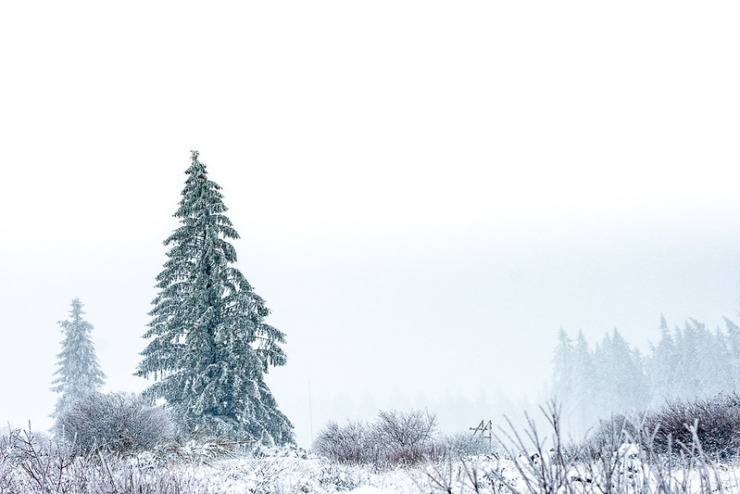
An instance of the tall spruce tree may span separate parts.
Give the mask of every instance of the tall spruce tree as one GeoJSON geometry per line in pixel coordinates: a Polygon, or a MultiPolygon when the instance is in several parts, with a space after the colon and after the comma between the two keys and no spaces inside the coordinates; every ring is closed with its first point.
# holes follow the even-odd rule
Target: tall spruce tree
{"type": "Polygon", "coordinates": [[[220,186],[208,179],[205,165],[198,161],[198,152],[194,151],[176,216],[181,224],[164,242],[170,249],[162,271],[156,278],[160,292],[154,300],[149,329],[143,336],[151,340],[143,352],[136,374],[145,378],[153,377],[155,381],[144,393],[167,401],[185,434],[201,433],[241,439],[251,438],[267,443],[281,444],[294,442],[293,425],[280,411],[264,379],[269,367],[286,364],[286,357],[279,344],[284,342],[284,334],[262,320],[270,313],[264,303],[234,264],[237,259],[235,249],[227,240],[240,238],[227,215],[220,186]]]}
{"type": "Polygon", "coordinates": [[[634,410],[643,410],[649,403],[650,396],[649,383],[643,368],[643,359],[640,353],[627,343],[616,328],[614,328],[610,340],[610,345],[605,349],[606,357],[604,362],[606,369],[605,374],[609,380],[607,387],[611,393],[611,411],[623,413],[634,410]]]}
{"type": "Polygon", "coordinates": [[[573,370],[574,353],[573,342],[565,330],[561,327],[558,333],[558,342],[553,360],[553,377],[552,394],[555,400],[562,404],[569,403],[572,397],[574,381],[573,370]]]}
{"type": "Polygon", "coordinates": [[[61,327],[64,338],[62,342],[62,350],[58,355],[57,369],[51,390],[62,395],[58,398],[52,417],[58,417],[66,411],[73,403],[91,393],[97,391],[103,386],[105,377],[98,362],[91,336],[93,325],[83,318],[83,304],[76,297],[71,303],[70,319],[58,323],[61,327]]]}
{"type": "Polygon", "coordinates": [[[582,435],[587,429],[593,425],[593,421],[597,417],[594,413],[595,399],[598,387],[596,385],[595,376],[597,372],[597,362],[582,330],[579,330],[574,346],[573,373],[573,389],[572,400],[575,423],[572,431],[582,435]]]}
{"type": "Polygon", "coordinates": [[[729,319],[725,317],[725,323],[730,361],[729,366],[732,376],[731,387],[733,391],[740,391],[740,326],[739,326],[729,319]]]}
{"type": "Polygon", "coordinates": [[[665,317],[661,313],[660,326],[661,337],[656,346],[651,343],[651,353],[646,362],[646,368],[651,386],[651,407],[657,408],[661,406],[667,401],[678,399],[678,387],[676,376],[679,356],[676,343],[669,329],[665,317]]]}

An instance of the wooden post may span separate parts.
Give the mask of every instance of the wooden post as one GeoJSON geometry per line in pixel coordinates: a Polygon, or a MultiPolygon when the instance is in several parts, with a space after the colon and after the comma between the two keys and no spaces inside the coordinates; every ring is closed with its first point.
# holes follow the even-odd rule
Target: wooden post
{"type": "Polygon", "coordinates": [[[476,427],[471,427],[470,430],[473,431],[473,438],[480,432],[481,437],[485,438],[489,440],[489,444],[492,444],[492,422],[490,419],[487,423],[485,420],[481,420],[480,424],[476,427]]]}

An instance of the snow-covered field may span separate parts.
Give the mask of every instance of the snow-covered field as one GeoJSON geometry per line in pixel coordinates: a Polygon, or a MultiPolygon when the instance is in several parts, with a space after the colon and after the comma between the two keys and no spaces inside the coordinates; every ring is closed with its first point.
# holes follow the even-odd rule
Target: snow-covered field
{"type": "Polygon", "coordinates": [[[370,466],[352,466],[335,464],[308,454],[287,453],[263,458],[247,457],[224,459],[198,464],[183,464],[169,468],[168,473],[182,482],[183,492],[254,493],[326,493],[347,492],[356,494],[455,493],[602,493],[611,491],[617,493],[689,493],[740,492],[740,468],[737,463],[721,464],[694,462],[690,465],[678,462],[671,470],[644,462],[635,447],[631,446],[616,452],[616,460],[610,464],[599,462],[567,465],[564,469],[554,457],[543,461],[525,458],[511,459],[492,455],[471,457],[452,461],[379,471],[370,466]]]}
{"type": "Polygon", "coordinates": [[[141,454],[126,458],[100,454],[71,460],[58,452],[24,447],[22,442],[11,448],[6,444],[0,453],[0,493],[152,493],[165,494],[214,493],[235,494],[326,493],[347,492],[357,494],[426,493],[597,493],[683,493],[740,492],[740,468],[736,462],[720,464],[702,460],[699,456],[687,456],[683,462],[677,457],[671,465],[655,459],[629,444],[591,462],[573,462],[553,453],[513,458],[507,455],[482,455],[415,466],[379,469],[369,465],[339,465],[301,450],[291,449],[263,451],[256,454],[237,451],[213,451],[201,446],[186,446],[176,451],[141,454]]]}

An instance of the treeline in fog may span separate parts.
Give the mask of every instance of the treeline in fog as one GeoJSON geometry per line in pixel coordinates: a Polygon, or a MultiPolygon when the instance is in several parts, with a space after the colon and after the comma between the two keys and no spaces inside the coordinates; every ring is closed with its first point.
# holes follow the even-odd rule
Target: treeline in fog
{"type": "Polygon", "coordinates": [[[574,338],[561,328],[554,354],[551,393],[563,406],[565,425],[572,433],[581,434],[594,425],[613,414],[660,407],[667,402],[713,397],[721,393],[733,393],[740,388],[740,327],[725,317],[724,328],[717,327],[714,331],[708,330],[704,324],[694,319],[687,320],[682,327],[676,326],[671,330],[662,315],[658,343],[651,343],[649,353],[643,354],[629,344],[616,328],[595,345],[588,342],[581,330],[574,338]]]}

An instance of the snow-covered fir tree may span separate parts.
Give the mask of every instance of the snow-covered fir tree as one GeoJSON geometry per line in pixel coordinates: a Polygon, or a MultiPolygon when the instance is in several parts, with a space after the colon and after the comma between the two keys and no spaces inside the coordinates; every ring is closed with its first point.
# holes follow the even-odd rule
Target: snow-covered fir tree
{"type": "Polygon", "coordinates": [[[582,330],[579,330],[574,347],[573,372],[573,389],[572,400],[573,412],[575,420],[574,430],[580,434],[585,432],[588,427],[592,425],[590,422],[594,417],[595,394],[598,387],[594,385],[597,374],[597,369],[593,354],[590,349],[582,330]]]}
{"type": "Polygon", "coordinates": [[[732,376],[731,385],[731,389],[736,390],[740,390],[740,327],[732,321],[725,317],[724,319],[725,323],[729,356],[730,360],[730,372],[732,376]]]}
{"type": "Polygon", "coordinates": [[[702,353],[708,364],[705,368],[707,373],[706,383],[704,392],[709,396],[715,396],[721,393],[728,393],[734,389],[734,377],[732,355],[729,346],[728,338],[722,331],[720,327],[717,327],[714,333],[707,331],[708,338],[702,348],[702,353]]]}
{"type": "Polygon", "coordinates": [[[583,433],[593,425],[593,419],[598,417],[595,413],[594,397],[597,389],[595,385],[595,365],[592,354],[583,332],[579,330],[575,343],[561,327],[558,334],[558,343],[553,361],[553,384],[552,391],[554,399],[562,405],[565,424],[569,433],[579,435],[583,433]]]}
{"type": "Polygon", "coordinates": [[[294,442],[293,427],[287,417],[279,411],[275,400],[264,379],[269,367],[286,364],[286,356],[279,344],[284,342],[284,334],[263,321],[270,311],[239,270],[233,266],[237,259],[235,249],[228,240],[240,238],[228,217],[219,185],[208,179],[206,168],[198,159],[198,152],[194,151],[176,216],[181,224],[163,244],[170,246],[163,269],[156,279],[159,293],[153,302],[152,319],[144,337],[151,340],[143,352],[136,374],[156,381],[144,392],[154,398],[163,398],[171,408],[184,434],[200,433],[279,444],[294,442]]]}
{"type": "Polygon", "coordinates": [[[678,386],[676,377],[679,355],[676,343],[669,329],[665,318],[661,313],[660,326],[660,339],[657,344],[650,344],[651,352],[646,361],[646,372],[650,379],[651,399],[651,406],[655,408],[659,407],[667,401],[675,400],[678,396],[678,386]]]}
{"type": "Polygon", "coordinates": [[[560,328],[558,334],[558,344],[555,349],[553,361],[553,377],[552,394],[556,401],[562,404],[570,402],[573,394],[574,376],[573,366],[574,356],[573,342],[563,328],[560,328]]]}
{"type": "Polygon", "coordinates": [[[675,331],[675,337],[679,351],[679,358],[675,377],[679,385],[678,396],[683,399],[696,399],[704,396],[702,385],[705,379],[705,366],[698,351],[702,346],[702,338],[706,336],[704,325],[693,319],[689,319],[685,323],[683,330],[677,327],[675,331]]]}
{"type": "Polygon", "coordinates": [[[627,343],[616,328],[614,328],[611,337],[605,339],[602,345],[603,355],[600,361],[605,384],[602,388],[606,393],[604,397],[604,402],[609,404],[609,411],[615,411],[624,412],[644,409],[649,403],[649,381],[644,372],[641,354],[627,343]]]}
{"type": "Polygon", "coordinates": [[[662,406],[666,401],[704,399],[723,394],[740,393],[740,327],[725,317],[725,331],[718,327],[714,332],[707,330],[704,324],[694,319],[687,320],[683,328],[675,327],[674,331],[669,330],[665,317],[661,316],[659,342],[650,346],[650,352],[643,357],[637,349],[632,348],[615,328],[611,334],[606,334],[601,342],[592,351],[581,331],[574,343],[561,328],[553,358],[552,395],[562,403],[571,431],[579,432],[579,427],[594,425],[594,418],[608,418],[611,414],[662,406]]]}
{"type": "Polygon", "coordinates": [[[94,326],[83,318],[83,304],[76,297],[72,302],[69,320],[59,322],[64,337],[62,343],[62,350],[57,356],[57,368],[51,390],[60,394],[52,417],[58,417],[66,411],[70,405],[89,394],[98,390],[103,386],[105,377],[99,365],[91,335],[94,326]]]}

